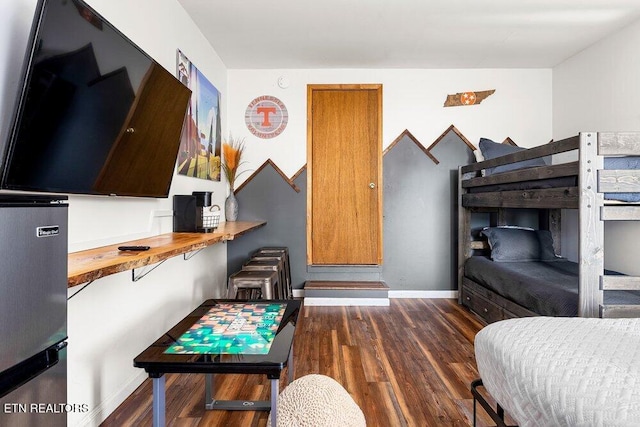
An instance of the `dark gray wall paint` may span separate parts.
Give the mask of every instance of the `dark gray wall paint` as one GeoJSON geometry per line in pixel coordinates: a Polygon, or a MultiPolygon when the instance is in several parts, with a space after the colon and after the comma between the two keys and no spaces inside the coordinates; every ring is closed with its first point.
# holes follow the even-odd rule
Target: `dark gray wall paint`
{"type": "Polygon", "coordinates": [[[306,269],[306,172],[302,173],[296,181],[296,185],[301,189],[300,194],[296,192],[271,165],[267,165],[236,194],[239,205],[239,221],[267,220],[267,225],[257,230],[228,243],[227,253],[228,259],[227,263],[228,275],[237,271],[248,258],[252,252],[263,246],[284,246],[289,248],[292,282],[293,288],[302,288],[307,276],[306,269]]]}
{"type": "Polygon", "coordinates": [[[456,290],[456,259],[457,249],[455,245],[457,232],[457,170],[459,165],[470,163],[472,152],[454,132],[450,132],[430,151],[441,163],[436,164],[408,137],[403,138],[384,156],[384,253],[383,278],[391,290],[456,290]]]}
{"type": "Polygon", "coordinates": [[[293,288],[302,288],[306,280],[385,281],[391,290],[451,290],[456,288],[457,182],[457,167],[472,161],[472,153],[464,142],[453,132],[449,132],[430,152],[441,162],[437,165],[409,138],[405,137],[386,153],[383,160],[384,200],[383,214],[384,262],[382,267],[306,267],[306,170],[297,177],[295,183],[302,191],[296,192],[271,165],[267,165],[236,194],[239,204],[239,220],[267,220],[267,226],[228,243],[228,274],[237,271],[252,252],[262,246],[287,246],[290,252],[293,288]]]}

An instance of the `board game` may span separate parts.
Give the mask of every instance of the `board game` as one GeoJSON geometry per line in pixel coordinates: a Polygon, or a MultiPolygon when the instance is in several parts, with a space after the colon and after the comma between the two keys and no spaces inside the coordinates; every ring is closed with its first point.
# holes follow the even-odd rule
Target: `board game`
{"type": "Polygon", "coordinates": [[[268,354],[269,350],[277,332],[287,304],[277,303],[221,303],[213,307],[183,334],[163,353],[170,354],[238,354],[242,355],[257,354],[268,354]]]}

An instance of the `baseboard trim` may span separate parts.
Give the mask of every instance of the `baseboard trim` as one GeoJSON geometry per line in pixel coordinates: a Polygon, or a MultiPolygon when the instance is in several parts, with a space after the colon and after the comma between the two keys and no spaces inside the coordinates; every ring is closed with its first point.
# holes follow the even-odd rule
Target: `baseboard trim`
{"type": "MultiPolygon", "coordinates": [[[[418,299],[422,298],[449,299],[458,299],[458,291],[432,290],[428,291],[410,290],[402,291],[404,290],[388,290],[389,298],[414,298],[418,299]]],[[[305,294],[304,289],[293,289],[293,298],[304,298],[305,294]]],[[[341,298],[333,298],[337,300],[341,298]]]]}
{"type": "Polygon", "coordinates": [[[414,298],[421,299],[419,298],[442,299],[458,299],[458,291],[434,290],[421,291],[415,290],[395,290],[389,290],[389,298],[414,298]]]}
{"type": "Polygon", "coordinates": [[[309,297],[304,299],[304,305],[309,306],[389,306],[390,302],[388,298],[331,298],[309,297]]]}
{"type": "Polygon", "coordinates": [[[88,412],[86,416],[76,422],[73,422],[72,417],[68,416],[69,426],[94,426],[98,426],[123,402],[141,385],[148,376],[148,374],[142,370],[134,376],[118,391],[108,398],[99,403],[95,408],[88,412]]]}

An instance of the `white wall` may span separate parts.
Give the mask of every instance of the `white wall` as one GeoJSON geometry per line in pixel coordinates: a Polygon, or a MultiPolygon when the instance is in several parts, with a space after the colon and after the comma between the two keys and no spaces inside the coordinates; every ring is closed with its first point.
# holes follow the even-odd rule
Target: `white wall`
{"type": "MultiPolygon", "coordinates": [[[[548,142],[551,138],[551,69],[407,70],[358,70],[354,69],[326,70],[289,69],[285,70],[228,70],[229,91],[232,95],[228,101],[228,129],[235,135],[246,137],[247,169],[257,167],[270,157],[289,178],[306,164],[306,96],[307,84],[342,83],[383,83],[383,148],[387,147],[406,128],[427,147],[446,129],[453,123],[474,145],[483,136],[500,142],[509,136],[521,146],[530,147],[548,142]],[[289,115],[289,122],[283,133],[272,139],[260,139],[250,134],[244,122],[245,108],[255,98],[262,95],[276,96],[286,105],[289,115]],[[462,107],[442,107],[448,93],[496,89],[495,94],[484,100],[481,105],[462,107]],[[286,76],[291,83],[287,89],[278,88],[277,81],[280,76],[286,76]]],[[[243,174],[241,181],[250,175],[243,174]]]]}
{"type": "MultiPolygon", "coordinates": [[[[222,93],[223,135],[229,131],[238,136],[247,136],[247,170],[255,169],[270,157],[289,177],[306,163],[306,85],[312,83],[382,83],[384,87],[384,147],[388,145],[405,129],[409,129],[425,146],[430,144],[452,123],[474,143],[482,136],[500,141],[508,136],[525,147],[543,144],[551,138],[551,70],[234,70],[227,72],[221,61],[175,0],[89,0],[93,7],[170,71],[175,71],[175,49],[180,48],[222,93]],[[289,125],[282,135],[270,140],[261,140],[250,135],[244,123],[244,113],[249,101],[260,95],[278,96],[289,110],[289,125]],[[496,89],[496,93],[477,107],[442,108],[447,94],[470,90],[496,89]],[[280,89],[275,82],[283,74],[292,82],[288,89],[280,89]]],[[[69,403],[89,404],[90,414],[70,414],[69,425],[97,425],[147,377],[131,364],[135,356],[204,299],[221,295],[226,273],[226,247],[221,244],[207,249],[187,262],[179,257],[167,261],[140,281],[132,284],[129,271],[97,280],[69,301],[69,403]]],[[[69,247],[74,251],[171,231],[171,199],[110,198],[87,196],[70,196],[69,247]]],[[[20,65],[28,33],[35,0],[0,2],[3,23],[0,27],[0,135],[4,141],[13,109],[13,101],[19,81],[20,65]]],[[[214,191],[214,203],[223,204],[226,185],[176,176],[170,194],[186,194],[196,190],[214,191]]],[[[80,288],[71,288],[69,295],[74,293],[80,288]]]]}
{"type": "MultiPolygon", "coordinates": [[[[553,133],[555,140],[574,135],[581,131],[640,131],[640,54],[640,21],[604,39],[553,69],[553,133]]],[[[605,267],[629,274],[640,275],[640,266],[638,262],[637,243],[640,239],[640,224],[608,222],[605,226],[605,267]]],[[[577,224],[575,213],[563,212],[563,255],[575,259],[577,251],[575,243],[577,224]]]]}
{"type": "MultiPolygon", "coordinates": [[[[220,244],[204,250],[186,262],[180,257],[167,261],[136,284],[131,281],[131,271],[97,280],[69,301],[68,402],[89,405],[89,414],[69,414],[69,425],[97,425],[123,401],[146,377],[143,371],[132,367],[134,357],[206,298],[219,297],[225,285],[226,269],[226,245],[220,244]]],[[[176,49],[181,49],[221,92],[224,100],[227,95],[226,68],[176,0],[89,0],[92,6],[133,41],[171,72],[175,73],[176,49]]],[[[70,196],[69,250],[75,251],[172,231],[171,196],[166,199],[114,198],[87,196],[70,196]]],[[[13,111],[23,57],[36,0],[1,1],[0,4],[0,137],[4,144],[13,111]]],[[[193,191],[214,191],[214,203],[224,203],[226,184],[175,176],[170,194],[189,194],[193,191]]],[[[224,101],[222,113],[224,131],[226,114],[224,101]]],[[[69,290],[69,295],[74,294],[80,287],[69,290]]]]}

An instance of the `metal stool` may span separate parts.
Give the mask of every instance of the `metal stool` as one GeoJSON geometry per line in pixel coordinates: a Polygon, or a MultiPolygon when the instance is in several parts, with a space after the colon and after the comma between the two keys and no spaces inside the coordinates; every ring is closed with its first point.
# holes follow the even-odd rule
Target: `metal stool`
{"type": "Polygon", "coordinates": [[[289,259],[288,248],[284,247],[263,247],[254,252],[253,257],[264,257],[275,256],[280,258],[284,265],[285,291],[286,298],[292,298],[293,294],[292,289],[291,274],[290,263],[289,259]]]}
{"type": "Polygon", "coordinates": [[[285,257],[281,254],[266,254],[256,253],[252,255],[249,261],[277,261],[280,265],[281,276],[283,291],[282,295],[284,299],[287,299],[286,273],[285,264],[285,257]]]}
{"type": "Polygon", "coordinates": [[[228,287],[228,299],[235,299],[237,296],[239,291],[244,290],[252,290],[257,289],[261,291],[261,297],[264,299],[274,299],[275,290],[276,292],[279,285],[279,274],[275,271],[253,271],[241,270],[229,276],[228,287]]]}
{"type": "Polygon", "coordinates": [[[285,291],[286,298],[292,298],[293,296],[291,278],[291,272],[290,265],[289,252],[287,247],[263,247],[254,252],[254,256],[261,255],[280,255],[283,257],[285,276],[285,285],[286,293],[285,291]]]}
{"type": "Polygon", "coordinates": [[[279,276],[276,299],[285,299],[285,283],[284,270],[282,264],[282,262],[274,257],[270,257],[271,259],[250,259],[242,265],[242,270],[251,271],[276,271],[279,276]]]}

